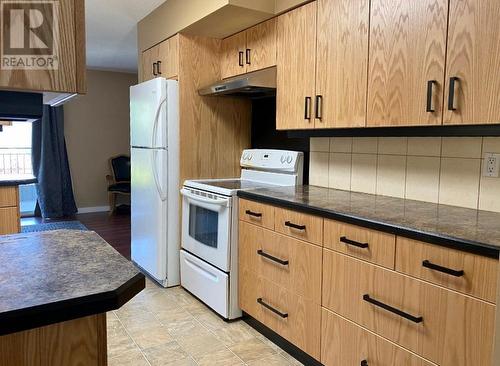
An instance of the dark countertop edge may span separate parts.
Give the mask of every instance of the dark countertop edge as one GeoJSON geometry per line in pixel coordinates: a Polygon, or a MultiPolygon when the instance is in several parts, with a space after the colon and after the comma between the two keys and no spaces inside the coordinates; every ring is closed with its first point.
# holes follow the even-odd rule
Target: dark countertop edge
{"type": "Polygon", "coordinates": [[[342,221],[351,224],[359,225],[368,228],[406,237],[410,239],[418,240],[437,245],[443,246],[492,258],[499,259],[500,248],[483,243],[465,240],[454,237],[426,232],[411,228],[351,215],[344,213],[329,210],[304,204],[267,196],[249,191],[238,190],[237,197],[274,205],[326,218],[342,221]]]}
{"type": "Polygon", "coordinates": [[[143,273],[138,273],[133,277],[115,290],[51,303],[2,313],[0,313],[0,336],[53,324],[118,309],[126,303],[145,288],[145,277],[143,273]]]}
{"type": "Polygon", "coordinates": [[[35,178],[31,178],[29,179],[8,180],[3,180],[5,181],[0,180],[0,186],[17,186],[21,185],[37,183],[37,179],[35,178]]]}

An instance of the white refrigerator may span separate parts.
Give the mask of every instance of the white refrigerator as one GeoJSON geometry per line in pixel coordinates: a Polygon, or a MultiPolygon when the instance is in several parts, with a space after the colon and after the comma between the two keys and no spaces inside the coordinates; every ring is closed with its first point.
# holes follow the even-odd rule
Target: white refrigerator
{"type": "Polygon", "coordinates": [[[131,258],[134,263],[164,287],[180,285],[179,262],[180,233],[179,215],[179,108],[178,81],[156,78],[131,87],[130,92],[131,188],[131,258]]]}

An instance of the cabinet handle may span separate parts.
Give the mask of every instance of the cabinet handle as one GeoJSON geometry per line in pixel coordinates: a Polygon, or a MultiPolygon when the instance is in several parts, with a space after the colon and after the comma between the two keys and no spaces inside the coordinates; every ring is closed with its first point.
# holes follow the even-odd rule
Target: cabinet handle
{"type": "Polygon", "coordinates": [[[457,77],[452,77],[450,78],[449,87],[448,106],[448,110],[453,111],[457,110],[456,106],[455,105],[455,85],[458,80],[459,82],[459,78],[457,77]]]}
{"type": "Polygon", "coordinates": [[[284,313],[276,309],[268,304],[264,302],[262,298],[258,298],[257,301],[257,303],[276,314],[283,318],[287,318],[288,317],[288,313],[284,313]]]}
{"type": "Polygon", "coordinates": [[[258,251],[257,249],[257,254],[264,257],[281,265],[286,266],[290,263],[289,262],[288,260],[283,260],[279,258],[273,256],[269,254],[264,252],[263,250],[259,249],[258,251]]]}
{"type": "Polygon", "coordinates": [[[305,97],[304,115],[304,119],[311,120],[311,101],[312,101],[311,97],[305,97]]]}
{"type": "Polygon", "coordinates": [[[373,305],[400,316],[411,321],[415,323],[419,323],[423,322],[423,317],[417,317],[395,308],[389,305],[383,303],[370,297],[368,294],[364,294],[366,295],[363,295],[363,300],[373,305]]]}
{"type": "Polygon", "coordinates": [[[250,210],[246,210],[245,213],[248,215],[255,217],[262,217],[262,213],[257,213],[250,210]]]}
{"type": "Polygon", "coordinates": [[[437,82],[436,80],[429,80],[427,83],[427,101],[426,112],[430,112],[431,113],[435,112],[435,109],[433,107],[433,86],[438,83],[437,82]]]}
{"type": "Polygon", "coordinates": [[[158,75],[161,75],[162,74],[161,69],[161,61],[157,61],[157,71],[158,75]]]}
{"type": "Polygon", "coordinates": [[[251,59],[250,57],[251,49],[248,49],[247,47],[246,52],[246,64],[249,65],[251,64],[251,59]]]}
{"type": "Polygon", "coordinates": [[[322,118],[322,111],[323,107],[322,100],[322,95],[316,95],[315,112],[315,118],[321,120],[322,118]]]}
{"type": "Polygon", "coordinates": [[[456,277],[460,277],[464,276],[464,270],[455,270],[431,263],[429,260],[425,260],[422,262],[422,266],[436,271],[451,275],[456,277]]]}
{"type": "Polygon", "coordinates": [[[298,225],[293,223],[289,221],[286,221],[285,224],[285,226],[299,230],[306,230],[306,226],[304,225],[298,225]]]}
{"type": "Polygon", "coordinates": [[[152,72],[154,76],[157,76],[156,68],[157,64],[155,63],[153,63],[152,66],[152,72]]]}
{"type": "Polygon", "coordinates": [[[344,236],[343,236],[338,240],[343,243],[361,248],[368,248],[369,246],[369,244],[367,243],[363,243],[352,240],[344,236]]]}
{"type": "Polygon", "coordinates": [[[239,66],[242,67],[244,66],[244,60],[243,62],[244,53],[241,51],[240,50],[238,54],[239,56],[239,66]]]}
{"type": "Polygon", "coordinates": [[[360,364],[360,366],[368,366],[368,361],[366,360],[362,360],[360,364]]]}

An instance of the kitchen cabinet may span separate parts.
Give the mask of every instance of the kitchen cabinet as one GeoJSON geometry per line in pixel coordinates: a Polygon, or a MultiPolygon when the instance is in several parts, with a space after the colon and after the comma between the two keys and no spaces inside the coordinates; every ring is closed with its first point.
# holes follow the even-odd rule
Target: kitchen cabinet
{"type": "Polygon", "coordinates": [[[179,37],[176,35],[143,52],[141,60],[142,68],[141,77],[142,77],[141,81],[146,81],[158,77],[163,77],[167,79],[176,78],[178,74],[179,62],[179,54],[178,50],[179,44],[179,37]]]}
{"type": "Polygon", "coordinates": [[[446,33],[448,6],[448,0],[395,1],[381,0],[372,0],[371,4],[369,65],[368,80],[367,126],[440,125],[442,120],[444,73],[446,46],[446,33]]]}
{"type": "Polygon", "coordinates": [[[315,93],[315,78],[316,28],[317,2],[312,2],[303,6],[279,16],[277,22],[277,84],[276,107],[276,126],[277,130],[292,129],[314,129],[313,100],[315,93]]]}
{"type": "Polygon", "coordinates": [[[7,186],[3,187],[0,187],[0,235],[9,234],[20,233],[20,220],[19,197],[19,191],[18,186],[7,186]]]}
{"type": "Polygon", "coordinates": [[[500,29],[498,25],[500,18],[500,3],[496,0],[450,0],[447,61],[446,68],[445,105],[443,124],[479,124],[500,123],[500,105],[498,97],[500,93],[500,75],[499,71],[500,59],[500,29]]]}
{"type": "Polygon", "coordinates": [[[276,124],[278,130],[344,127],[364,127],[366,122],[366,110],[369,14],[369,0],[348,1],[320,0],[303,6],[278,17],[277,88],[277,110],[276,124]]]}
{"type": "MultiPolygon", "coordinates": [[[[57,15],[58,30],[47,27],[39,37],[41,42],[45,41],[50,45],[50,39],[55,40],[51,49],[49,46],[49,54],[45,57],[37,59],[36,64],[41,65],[36,69],[29,67],[17,67],[12,69],[3,67],[0,73],[0,89],[7,89],[64,93],[86,93],[86,85],[85,28],[84,0],[60,0],[54,3],[53,14],[57,15]]],[[[2,63],[19,57],[15,55],[11,57],[4,51],[2,63]]],[[[33,56],[21,57],[27,62],[33,62],[33,56]]],[[[19,59],[16,64],[23,60],[19,59]]]]}
{"type": "Polygon", "coordinates": [[[222,41],[221,72],[222,78],[227,78],[254,71],[270,67],[276,65],[276,19],[273,18],[227,38],[222,41]]]}

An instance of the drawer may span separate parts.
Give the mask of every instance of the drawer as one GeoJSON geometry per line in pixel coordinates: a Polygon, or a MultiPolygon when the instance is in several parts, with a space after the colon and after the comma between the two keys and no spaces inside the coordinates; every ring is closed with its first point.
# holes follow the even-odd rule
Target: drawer
{"type": "Polygon", "coordinates": [[[353,225],[347,224],[332,220],[325,219],[324,228],[324,247],[330,249],[362,259],[394,270],[394,264],[396,239],[395,235],[385,233],[353,225]]]}
{"type": "Polygon", "coordinates": [[[245,222],[240,222],[239,229],[239,260],[240,268],[246,268],[256,273],[260,276],[281,286],[316,303],[321,305],[322,249],[317,246],[291,238],[245,222]]]}
{"type": "Polygon", "coordinates": [[[19,205],[18,200],[18,187],[15,187],[10,186],[6,187],[0,187],[0,207],[14,207],[19,205]]]}
{"type": "Polygon", "coordinates": [[[319,245],[322,245],[323,235],[323,219],[319,217],[280,208],[275,208],[275,231],[296,238],[319,245]]]}
{"type": "Polygon", "coordinates": [[[274,230],[274,207],[256,202],[242,199],[239,199],[239,219],[248,222],[273,230],[274,230]]]}
{"type": "Polygon", "coordinates": [[[0,209],[0,235],[9,234],[20,233],[20,228],[19,207],[4,207],[0,209]]]}
{"type": "Polygon", "coordinates": [[[336,313],[368,329],[425,358],[442,366],[490,366],[494,331],[495,305],[412,278],[347,256],[324,249],[323,260],[323,306],[336,313]]]}
{"type": "Polygon", "coordinates": [[[247,269],[242,269],[240,273],[239,284],[239,299],[240,307],[247,313],[319,361],[320,355],[321,313],[321,306],[300,296],[293,294],[289,291],[259,276],[247,269]]]}
{"type": "Polygon", "coordinates": [[[322,308],[321,363],[326,366],[359,366],[365,364],[368,366],[384,365],[382,366],[435,366],[435,365],[380,337],[337,315],[325,309],[322,308]]]}
{"type": "Polygon", "coordinates": [[[438,246],[404,238],[398,236],[396,254],[396,270],[403,273],[488,301],[495,303],[497,286],[498,270],[498,260],[448,248],[438,246]]]}

